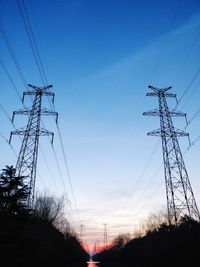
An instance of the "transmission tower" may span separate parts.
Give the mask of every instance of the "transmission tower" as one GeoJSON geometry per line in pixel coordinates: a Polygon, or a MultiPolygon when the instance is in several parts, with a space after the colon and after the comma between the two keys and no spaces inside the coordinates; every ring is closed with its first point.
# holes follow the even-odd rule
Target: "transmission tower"
{"type": "Polygon", "coordinates": [[[158,109],[155,109],[148,112],[144,112],[143,115],[152,116],[160,116],[160,129],[158,129],[148,133],[148,135],[153,136],[161,136],[162,142],[163,157],[164,165],[164,169],[166,189],[167,202],[168,216],[168,220],[169,224],[177,224],[179,220],[182,216],[187,215],[191,218],[198,220],[200,219],[200,216],[195,199],[190,182],[182,154],[179,146],[178,137],[187,136],[189,139],[189,134],[175,128],[171,117],[186,117],[186,113],[181,112],[169,109],[166,99],[167,97],[176,98],[176,94],[169,93],[168,91],[171,87],[164,88],[162,89],[151,86],[148,87],[153,91],[145,95],[150,96],[158,97],[159,107],[158,109]]]}
{"type": "Polygon", "coordinates": [[[48,90],[53,86],[51,85],[43,87],[38,87],[28,84],[30,90],[23,93],[23,102],[26,95],[33,96],[33,102],[32,107],[18,110],[13,112],[12,122],[14,119],[15,115],[29,115],[27,126],[22,128],[18,130],[12,131],[10,137],[10,143],[11,141],[12,135],[19,135],[23,136],[21,148],[18,157],[16,165],[16,176],[25,176],[25,182],[29,189],[28,197],[25,204],[27,208],[32,208],[34,199],[35,187],[36,174],[38,153],[39,139],[40,136],[51,136],[51,142],[53,142],[54,133],[40,127],[41,121],[41,115],[46,115],[44,116],[52,115],[56,117],[56,121],[57,123],[58,113],[56,112],[42,107],[42,97],[46,96],[51,98],[52,104],[54,103],[54,94],[48,90]]]}
{"type": "Polygon", "coordinates": [[[107,231],[107,225],[108,224],[104,223],[104,247],[107,247],[108,240],[107,231]]]}
{"type": "Polygon", "coordinates": [[[81,242],[84,243],[84,225],[82,224],[80,224],[80,232],[79,237],[81,242]]]}

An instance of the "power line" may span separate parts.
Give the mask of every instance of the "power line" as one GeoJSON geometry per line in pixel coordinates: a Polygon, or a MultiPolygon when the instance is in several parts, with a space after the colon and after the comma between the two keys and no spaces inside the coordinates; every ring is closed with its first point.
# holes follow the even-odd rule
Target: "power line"
{"type": "Polygon", "coordinates": [[[200,113],[200,109],[195,112],[195,113],[188,122],[185,127],[184,130],[192,123],[192,120],[193,122],[195,118],[196,120],[196,118],[200,113]]]}
{"type": "Polygon", "coordinates": [[[193,147],[199,140],[200,142],[200,135],[198,136],[190,142],[189,146],[187,147],[183,154],[184,154],[190,150],[192,146],[193,147]]]}
{"type": "MultiPolygon", "coordinates": [[[[20,11],[20,12],[25,28],[28,38],[29,42],[31,46],[32,50],[40,76],[42,80],[43,84],[47,83],[47,79],[45,71],[42,62],[38,47],[35,38],[30,20],[27,9],[23,0],[17,0],[18,7],[20,11]]],[[[74,203],[76,209],[77,211],[77,205],[75,196],[72,184],[68,166],[65,152],[62,139],[60,130],[58,125],[56,122],[60,142],[61,146],[62,154],[63,154],[65,167],[67,174],[74,203]]],[[[60,175],[61,174],[60,167],[58,167],[59,165],[54,147],[52,145],[53,152],[57,163],[56,163],[59,170],[60,175]]],[[[61,175],[63,183],[64,185],[64,180],[62,176],[63,175],[61,175]]],[[[50,102],[53,107],[54,109],[54,105],[52,105],[52,102],[50,102]]]]}
{"type": "Polygon", "coordinates": [[[133,204],[131,209],[133,209],[133,207],[137,206],[137,205],[141,199],[144,195],[147,190],[148,190],[150,186],[157,176],[159,172],[160,171],[162,166],[163,166],[163,163],[162,163],[152,176],[149,181],[145,188],[144,189],[137,199],[133,204]]]}
{"type": "Polygon", "coordinates": [[[64,179],[60,166],[57,155],[54,148],[53,143],[52,145],[52,149],[55,160],[59,174],[61,178],[62,184],[67,197],[67,200],[69,200],[69,199],[66,188],[64,181],[64,179]]]}
{"type": "MultiPolygon", "coordinates": [[[[160,142],[159,140],[154,147],[145,164],[142,170],[135,183],[134,182],[134,186],[131,191],[131,192],[126,199],[126,201],[123,206],[122,205],[119,209],[123,208],[121,207],[126,207],[128,202],[129,202],[139,183],[144,175],[145,171],[146,173],[147,168],[149,165],[153,157],[153,156],[158,148],[158,146],[160,142]]],[[[123,211],[125,211],[124,208],[123,211]]]]}
{"type": "MultiPolygon", "coordinates": [[[[200,72],[200,68],[195,74],[190,82],[184,91],[182,95],[177,103],[177,104],[174,110],[175,110],[180,103],[187,92],[192,85],[195,80],[198,76],[200,72]]],[[[154,148],[153,151],[147,161],[142,171],[140,176],[138,178],[136,182],[135,186],[133,190],[134,192],[140,179],[143,175],[154,153],[158,146],[159,142],[158,142],[154,148]]],[[[199,113],[200,115],[200,108],[192,117],[187,123],[184,129],[185,130],[192,121],[196,118],[199,113]]],[[[200,140],[200,136],[199,136],[194,140],[193,140],[186,150],[187,151],[196,143],[200,140]]],[[[193,95],[197,88],[198,88],[199,84],[198,84],[193,91],[189,98],[193,95]]],[[[133,194],[133,191],[130,196],[129,194],[128,201],[130,198],[133,194]]],[[[159,168],[160,171],[162,164],[159,168]]],[[[147,188],[143,191],[145,192],[145,190],[149,187],[145,187],[147,188]]],[[[138,199],[136,202],[137,205],[138,201],[138,199]]],[[[128,202],[127,200],[126,204],[128,202]]],[[[188,99],[187,102],[189,101],[188,99]]],[[[150,181],[149,184],[151,181],[150,179],[150,181]]],[[[134,204],[135,206],[135,201],[134,204]]],[[[139,198],[141,198],[140,196],[139,198]]]]}
{"type": "Polygon", "coordinates": [[[17,157],[17,154],[15,150],[11,144],[10,144],[8,139],[6,138],[2,132],[0,132],[0,135],[4,141],[8,144],[15,156],[17,157]]]}
{"type": "Polygon", "coordinates": [[[42,155],[44,159],[46,165],[49,173],[50,175],[51,180],[53,184],[56,188],[58,191],[57,183],[56,185],[54,178],[53,180],[53,175],[51,171],[50,167],[45,154],[42,147],[40,146],[39,148],[42,155]]]}
{"type": "Polygon", "coordinates": [[[174,84],[176,83],[182,71],[184,66],[187,62],[188,65],[188,59],[190,55],[193,50],[192,48],[193,48],[196,42],[198,43],[200,42],[197,42],[199,37],[199,33],[200,33],[199,31],[193,40],[192,45],[189,47],[184,55],[185,55],[184,60],[184,61],[181,65],[178,72],[174,82],[172,83],[174,84]]]}
{"type": "MultiPolygon", "coordinates": [[[[1,62],[2,67],[6,74],[15,91],[16,92],[18,97],[22,103],[22,104],[25,109],[25,106],[23,102],[19,92],[13,80],[12,79],[10,74],[2,60],[1,58],[0,60],[0,64],[1,62]]],[[[56,188],[57,186],[53,178],[52,171],[51,173],[50,167],[48,163],[47,159],[43,151],[41,144],[39,145],[41,153],[43,157],[48,170],[53,183],[55,186],[56,188]]],[[[3,112],[9,121],[12,125],[15,130],[17,130],[16,126],[15,125],[10,117],[8,113],[2,105],[0,103],[0,108],[3,112]]],[[[17,157],[17,154],[13,147],[5,137],[1,134],[2,137],[14,152],[17,157]]],[[[21,140],[22,140],[20,136],[18,136],[21,142],[21,140]]],[[[41,178],[41,175],[40,176],[41,178]]],[[[44,182],[43,183],[44,185],[44,182]]]]}
{"type": "MultiPolygon", "coordinates": [[[[17,159],[18,155],[16,151],[13,147],[9,140],[4,136],[2,132],[0,132],[0,135],[4,141],[8,144],[14,154],[17,159]]],[[[12,124],[15,130],[16,130],[16,128],[14,124],[14,122],[13,124],[10,118],[11,117],[6,116],[12,124]]],[[[44,182],[41,177],[41,176],[38,171],[37,169],[37,174],[39,175],[41,180],[44,186],[44,182]]],[[[0,107],[2,110],[2,106],[0,103],[0,107]]],[[[22,139],[20,138],[22,137],[18,136],[20,140],[22,139]]]]}
{"type": "Polygon", "coordinates": [[[158,109],[155,109],[148,112],[144,112],[143,115],[152,116],[159,116],[160,120],[160,129],[149,132],[148,135],[153,136],[161,136],[162,141],[163,159],[165,176],[166,192],[167,202],[168,216],[168,220],[169,224],[177,224],[180,218],[186,214],[191,218],[199,220],[200,216],[187,171],[182,154],[178,141],[178,137],[185,136],[189,136],[189,134],[179,130],[175,128],[172,119],[175,116],[182,117],[186,115],[185,113],[173,111],[169,109],[166,99],[168,97],[172,98],[177,96],[175,94],[167,92],[172,87],[162,88],[157,88],[152,86],[148,86],[152,91],[145,96],[158,97],[159,107],[158,109]]]}
{"type": "MultiPolygon", "coordinates": [[[[133,206],[135,207],[140,200],[141,202],[141,197],[143,196],[146,190],[159,172],[162,166],[163,166],[163,162],[152,176],[152,180],[151,178],[148,184],[147,185],[145,190],[144,188],[144,190],[138,198],[136,202],[135,202],[133,206]]],[[[162,182],[155,191],[156,192],[153,192],[151,196],[150,195],[150,199],[148,196],[148,199],[144,204],[143,206],[139,208],[139,212],[132,216],[131,218],[135,216],[138,216],[142,211],[145,206],[146,208],[146,206],[149,202],[154,196],[158,189],[160,189],[163,183],[164,183],[162,180],[162,182]]],[[[193,146],[199,141],[200,141],[200,136],[197,136],[190,144],[183,153],[184,156],[191,148],[193,146]]]]}
{"type": "MultiPolygon", "coordinates": [[[[180,2],[182,1],[178,1],[178,3],[175,11],[174,16],[171,23],[169,31],[166,37],[166,39],[162,48],[158,57],[157,65],[155,66],[154,73],[154,75],[158,67],[160,59],[161,59],[162,54],[163,54],[166,47],[169,41],[170,34],[171,34],[174,23],[175,20],[180,6],[180,2]]],[[[192,80],[185,90],[185,94],[180,98],[178,104],[177,102],[177,107],[178,105],[179,104],[186,93],[187,89],[188,91],[189,89],[198,75],[199,74],[195,74],[194,78],[192,80]]],[[[160,165],[159,170],[161,167],[160,165]]],[[[137,200],[136,203],[138,202],[137,200]]],[[[191,121],[190,122],[191,124],[191,121]]]]}
{"type": "Polygon", "coordinates": [[[45,184],[43,179],[39,171],[37,170],[36,169],[37,175],[37,177],[39,177],[41,182],[42,182],[44,188],[45,188],[45,184]]]}
{"type": "Polygon", "coordinates": [[[22,102],[22,99],[20,93],[17,88],[13,80],[6,67],[5,64],[4,64],[2,59],[0,57],[0,63],[9,80],[13,87],[17,95],[21,102],[22,102]]]}
{"type": "MultiPolygon", "coordinates": [[[[200,113],[200,109],[198,109],[188,121],[183,130],[185,130],[197,117],[200,113]]],[[[189,145],[186,149],[184,153],[184,154],[191,149],[191,147],[195,145],[200,139],[200,136],[197,136],[194,140],[193,138],[193,142],[192,140],[189,145]]],[[[195,93],[196,89],[198,89],[200,85],[200,81],[195,88],[193,90],[191,94],[184,104],[185,107],[186,104],[191,98],[194,93],[195,93]]]]}
{"type": "MultiPolygon", "coordinates": [[[[62,173],[60,164],[58,158],[56,151],[52,142],[51,141],[49,136],[48,136],[49,138],[48,139],[51,145],[52,153],[53,151],[54,160],[55,160],[58,171],[60,177],[61,183],[62,183],[65,194],[66,197],[68,202],[70,202],[70,201],[67,191],[65,183],[64,177],[62,173]]],[[[41,154],[44,154],[44,159],[47,164],[47,168],[49,169],[50,173],[51,176],[53,177],[47,160],[44,153],[41,154]]],[[[72,205],[69,205],[72,215],[74,212],[71,206],[72,205]]],[[[41,122],[44,128],[44,123],[42,120],[41,122]]],[[[57,125],[57,122],[56,123],[57,125]]],[[[41,147],[40,148],[41,150],[41,147]]],[[[78,223],[77,224],[78,226],[78,223]]]]}
{"type": "Polygon", "coordinates": [[[137,186],[144,174],[149,164],[155,153],[158,148],[158,146],[160,142],[161,141],[158,141],[155,146],[148,159],[147,160],[145,165],[140,175],[136,181],[135,185],[132,191],[131,195],[133,195],[133,193],[134,193],[137,186]]]}
{"type": "Polygon", "coordinates": [[[19,9],[22,20],[27,34],[28,38],[33,54],[36,64],[38,70],[42,81],[44,86],[48,84],[47,78],[45,73],[41,58],[37,44],[35,38],[30,20],[27,9],[23,0],[17,0],[17,4],[19,9]]]}
{"type": "Polygon", "coordinates": [[[4,114],[11,124],[15,127],[15,125],[12,121],[12,120],[9,115],[8,113],[2,105],[3,104],[0,104],[0,108],[4,114]]]}
{"type": "MultiPolygon", "coordinates": [[[[46,81],[47,81],[46,77],[42,64],[37,46],[35,40],[33,33],[33,31],[27,14],[26,16],[29,26],[29,28],[28,27],[25,20],[25,16],[23,14],[22,7],[21,10],[21,14],[23,18],[25,27],[26,27],[27,35],[29,36],[29,40],[31,45],[32,46],[35,59],[37,62],[38,63],[35,51],[35,49],[38,55],[39,61],[42,67],[44,78],[45,76],[46,81]],[[34,44],[36,48],[34,49],[33,46],[34,48],[33,44],[34,44]],[[31,34],[29,34],[29,30],[31,31],[31,34]],[[32,41],[33,39],[33,43],[32,41]]],[[[8,39],[2,24],[0,24],[1,33],[7,47],[13,60],[15,66],[23,83],[25,87],[26,89],[27,87],[27,83],[22,72],[16,57],[14,52],[8,39]]],[[[3,61],[1,61],[2,66],[8,77],[14,88],[16,89],[16,87],[9,73],[5,67],[5,66],[3,63],[3,61]]],[[[24,3],[22,0],[23,7],[26,13],[26,10],[24,3]]],[[[17,92],[17,93],[21,101],[21,98],[18,91],[17,92]]],[[[18,0],[19,8],[21,7],[21,6],[18,0]]],[[[61,174],[61,172],[59,167],[59,171],[61,174]]],[[[42,78],[42,74],[41,75],[41,80],[42,78]]],[[[54,150],[54,154],[55,154],[55,150],[53,149],[54,150]]],[[[39,64],[36,65],[39,66],[39,64]]]]}
{"type": "MultiPolygon", "coordinates": [[[[182,95],[177,103],[177,104],[174,110],[175,110],[180,103],[187,92],[192,85],[195,80],[198,76],[200,72],[200,68],[195,74],[194,76],[184,91],[182,95]]],[[[135,191],[135,189],[137,185],[138,184],[140,179],[143,175],[145,171],[145,170],[149,163],[154,153],[158,146],[159,142],[158,142],[154,148],[153,151],[150,156],[142,171],[140,176],[138,178],[136,182],[136,183],[135,187],[133,191],[135,191]]],[[[192,121],[196,118],[199,113],[200,115],[200,108],[192,117],[187,123],[184,129],[185,130],[192,121]]],[[[200,136],[199,136],[192,142],[191,143],[186,150],[187,151],[197,142],[200,140],[200,136]]],[[[189,98],[193,95],[197,88],[198,88],[199,84],[198,84],[193,91],[189,98]]],[[[130,199],[130,195],[129,194],[128,200],[130,199]]],[[[162,165],[158,168],[160,169],[162,165]]],[[[138,201],[137,199],[136,203],[136,205],[138,201]]],[[[145,188],[144,192],[146,190],[145,188]]],[[[189,101],[188,99],[187,102],[189,101]]],[[[150,179],[150,181],[149,184],[151,181],[150,179]]],[[[133,193],[132,191],[132,193],[131,196],[133,193]]],[[[135,206],[135,201],[134,204],[135,206]]],[[[146,188],[148,188],[147,186],[146,188]]]]}
{"type": "Polygon", "coordinates": [[[147,204],[151,203],[150,202],[161,188],[163,186],[164,182],[165,181],[161,181],[161,182],[156,188],[150,196],[149,198],[148,196],[148,201],[146,201],[142,207],[141,207],[137,213],[132,216],[130,220],[134,217],[137,217],[147,205],[147,204]]]}
{"type": "Polygon", "coordinates": [[[72,184],[71,178],[67,162],[66,154],[65,152],[63,143],[61,134],[60,129],[57,123],[57,129],[59,137],[62,153],[63,154],[65,167],[69,182],[70,188],[72,193],[72,197],[74,202],[75,210],[76,210],[79,222],[80,222],[80,220],[78,212],[76,199],[72,184]]]}
{"type": "Polygon", "coordinates": [[[188,102],[189,102],[191,98],[195,93],[199,87],[200,85],[200,80],[199,82],[193,89],[190,95],[185,102],[184,101],[183,108],[184,108],[188,102]]]}
{"type": "Polygon", "coordinates": [[[175,108],[175,110],[180,103],[190,88],[200,73],[200,68],[199,68],[188,85],[183,92],[181,96],[177,102],[177,104],[175,108]]]}
{"type": "Polygon", "coordinates": [[[181,0],[178,0],[177,3],[177,5],[173,16],[171,20],[171,24],[170,24],[168,32],[163,42],[163,46],[162,46],[156,62],[156,64],[153,70],[152,77],[155,76],[156,73],[158,69],[160,62],[160,61],[169,42],[171,33],[172,33],[172,29],[173,29],[176,18],[180,7],[181,0]]]}
{"type": "MultiPolygon", "coordinates": [[[[14,52],[8,39],[3,26],[4,25],[0,24],[1,33],[7,48],[8,48],[9,51],[15,66],[22,81],[25,87],[26,89],[27,87],[27,83],[25,79],[23,74],[16,57],[14,52]]],[[[18,91],[10,75],[5,66],[5,65],[2,60],[0,62],[2,66],[8,77],[8,78],[11,83],[17,94],[20,99],[21,100],[22,100],[18,91]]],[[[10,122],[11,122],[11,120],[7,113],[3,110],[10,122]]],[[[28,32],[27,33],[28,35],[28,32]]]]}
{"type": "Polygon", "coordinates": [[[52,136],[53,139],[54,134],[46,129],[40,127],[41,115],[46,115],[57,116],[57,112],[52,111],[42,107],[42,97],[50,95],[53,100],[55,94],[48,90],[52,87],[51,85],[43,87],[39,87],[35,86],[29,84],[30,90],[23,93],[23,96],[30,95],[34,97],[31,109],[26,109],[14,111],[13,115],[13,119],[15,114],[22,115],[28,115],[29,117],[27,124],[25,127],[15,131],[12,130],[10,140],[11,140],[12,135],[19,135],[23,136],[23,138],[19,154],[16,165],[16,174],[19,176],[23,175],[26,177],[25,181],[29,188],[28,194],[27,198],[24,203],[28,209],[33,208],[34,199],[35,193],[35,186],[37,165],[39,141],[39,136],[52,136]]]}
{"type": "MultiPolygon", "coordinates": [[[[1,33],[7,48],[10,54],[14,64],[21,79],[26,89],[27,87],[27,83],[25,79],[19,64],[18,62],[15,54],[8,39],[4,29],[1,23],[0,25],[1,33]]],[[[3,61],[0,62],[3,64],[1,64],[9,79],[14,89],[16,90],[16,87],[9,73],[5,67],[5,64],[4,66],[3,61]]],[[[68,196],[66,189],[65,192],[67,196],[68,196]]],[[[20,95],[17,96],[22,100],[20,96],[20,95]]],[[[57,166],[59,165],[58,161],[57,163],[56,162],[57,166]]],[[[59,173],[61,172],[59,166],[59,173]]],[[[54,149],[54,154],[56,154],[55,150],[54,149]]],[[[18,91],[16,91],[18,93],[19,95],[18,91]]],[[[33,30],[32,33],[33,35],[33,30]]],[[[45,74],[44,76],[46,77],[45,74]]],[[[10,119],[9,120],[10,122],[10,119]]]]}
{"type": "MultiPolygon", "coordinates": [[[[148,205],[151,199],[152,201],[152,199],[155,195],[158,190],[160,189],[164,182],[163,180],[156,189],[148,199],[144,204],[143,206],[139,208],[139,212],[132,216],[131,218],[135,216],[138,216],[147,205],[147,203],[148,205]]],[[[196,142],[200,141],[200,136],[196,137],[198,138],[195,138],[193,142],[191,142],[191,145],[187,147],[187,148],[183,153],[184,156],[196,142]]],[[[163,164],[164,163],[162,163],[155,173],[154,175],[156,175],[159,171],[161,168],[163,164]]]]}
{"type": "Polygon", "coordinates": [[[2,24],[0,22],[0,29],[3,39],[10,54],[12,58],[14,64],[20,77],[23,84],[24,84],[25,88],[27,88],[27,83],[25,79],[21,69],[18,63],[17,59],[10,43],[5,32],[5,30],[2,24]]]}

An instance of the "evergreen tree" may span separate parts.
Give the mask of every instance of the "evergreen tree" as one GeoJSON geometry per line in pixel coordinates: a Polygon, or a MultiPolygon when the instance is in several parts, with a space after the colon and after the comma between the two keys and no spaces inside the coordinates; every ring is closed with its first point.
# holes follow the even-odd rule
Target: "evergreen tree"
{"type": "Polygon", "coordinates": [[[24,184],[24,181],[25,177],[23,176],[16,176],[15,173],[16,173],[15,168],[12,167],[14,166],[6,166],[2,171],[0,175],[0,210],[6,212],[14,214],[18,214],[24,212],[26,208],[25,203],[28,196],[28,186],[24,184]]]}

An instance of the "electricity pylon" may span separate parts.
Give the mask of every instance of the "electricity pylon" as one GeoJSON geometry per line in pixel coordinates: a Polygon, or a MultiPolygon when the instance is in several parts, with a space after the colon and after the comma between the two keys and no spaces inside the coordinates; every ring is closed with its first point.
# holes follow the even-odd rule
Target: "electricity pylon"
{"type": "Polygon", "coordinates": [[[144,112],[143,115],[154,116],[160,116],[160,129],[158,129],[148,133],[148,135],[155,136],[161,136],[162,142],[163,158],[167,200],[168,218],[169,224],[177,224],[179,220],[182,216],[187,215],[191,218],[198,220],[200,219],[200,216],[195,199],[186,168],[182,154],[179,146],[178,137],[187,136],[189,137],[189,134],[175,128],[171,117],[186,117],[186,113],[181,112],[169,109],[166,99],[167,97],[176,98],[176,94],[169,93],[168,91],[171,87],[164,88],[162,89],[151,86],[148,87],[153,91],[145,95],[158,97],[159,107],[158,109],[155,109],[148,112],[144,112]]]}
{"type": "Polygon", "coordinates": [[[107,229],[107,225],[108,224],[104,223],[104,247],[107,247],[108,241],[107,229]]]}
{"type": "Polygon", "coordinates": [[[18,130],[12,131],[10,137],[10,143],[11,141],[12,135],[19,135],[23,136],[21,148],[18,157],[15,169],[16,169],[16,176],[25,176],[25,182],[29,189],[28,197],[25,204],[27,208],[32,209],[33,205],[35,190],[35,186],[37,163],[38,154],[39,138],[41,136],[51,136],[51,142],[53,142],[54,133],[40,127],[41,121],[41,116],[43,115],[47,116],[52,115],[56,117],[56,123],[57,121],[58,113],[56,112],[42,107],[42,97],[46,96],[51,98],[52,104],[54,103],[54,93],[48,91],[53,86],[51,85],[43,87],[37,87],[29,84],[30,90],[23,93],[23,97],[22,101],[24,101],[24,97],[28,95],[33,97],[33,101],[32,108],[27,108],[18,110],[13,112],[12,122],[14,119],[15,115],[29,115],[27,126],[22,128],[18,130]]]}
{"type": "Polygon", "coordinates": [[[80,232],[79,237],[81,242],[84,243],[84,225],[82,224],[80,224],[80,232]]]}

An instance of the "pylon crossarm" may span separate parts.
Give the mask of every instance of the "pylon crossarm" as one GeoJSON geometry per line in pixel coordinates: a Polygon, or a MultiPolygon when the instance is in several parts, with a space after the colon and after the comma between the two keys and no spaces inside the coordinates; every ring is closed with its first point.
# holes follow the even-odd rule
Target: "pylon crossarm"
{"type": "Polygon", "coordinates": [[[150,92],[152,93],[147,93],[146,96],[156,96],[157,98],[158,94],[157,92],[150,92]]]}
{"type": "Polygon", "coordinates": [[[175,129],[177,130],[173,132],[175,133],[177,137],[188,137],[189,135],[189,133],[183,131],[178,129],[175,129]]]}
{"type": "Polygon", "coordinates": [[[160,138],[161,134],[161,130],[159,129],[152,131],[147,133],[148,136],[159,136],[160,138]]]}
{"type": "Polygon", "coordinates": [[[23,93],[22,102],[24,102],[24,100],[25,96],[30,95],[35,95],[35,92],[33,91],[27,91],[23,93]]]}
{"type": "Polygon", "coordinates": [[[187,114],[179,111],[169,111],[171,116],[174,117],[186,117],[187,114]]]}
{"type": "Polygon", "coordinates": [[[44,115],[48,116],[46,115],[55,116],[57,119],[58,115],[58,112],[53,111],[49,109],[43,108],[41,110],[41,115],[42,115],[46,116],[44,115]]]}
{"type": "Polygon", "coordinates": [[[157,109],[153,109],[155,110],[151,110],[143,113],[144,116],[159,116],[160,114],[159,110],[157,109]]]}
{"type": "MultiPolygon", "coordinates": [[[[21,129],[14,131],[11,132],[12,135],[23,135],[28,133],[30,137],[31,136],[34,136],[35,134],[34,132],[30,132],[30,131],[24,128],[21,128],[21,129]]],[[[45,129],[39,129],[41,130],[37,131],[37,134],[40,136],[50,136],[54,133],[45,129]]]]}
{"type": "MultiPolygon", "coordinates": [[[[55,116],[56,118],[56,122],[57,124],[58,116],[58,112],[53,111],[49,109],[43,108],[42,107],[40,114],[46,116],[55,116]]],[[[26,109],[21,109],[13,112],[12,121],[13,123],[15,115],[29,115],[32,113],[30,112],[34,112],[29,108],[24,108],[26,109]]]]}
{"type": "Polygon", "coordinates": [[[154,86],[149,85],[148,88],[149,88],[155,92],[159,92],[157,91],[161,92],[165,92],[172,88],[171,86],[164,88],[158,88],[154,86]]]}
{"type": "Polygon", "coordinates": [[[151,92],[146,94],[146,96],[156,96],[157,97],[162,94],[163,95],[167,97],[169,97],[176,98],[176,94],[168,93],[164,92],[160,92],[156,91],[157,92],[151,92]]]}
{"type": "Polygon", "coordinates": [[[164,97],[169,97],[176,98],[176,94],[168,93],[163,94],[166,96],[164,97]]]}
{"type": "Polygon", "coordinates": [[[52,85],[48,85],[43,87],[34,86],[34,85],[29,84],[27,85],[33,89],[31,90],[39,91],[37,90],[41,90],[45,91],[53,87],[52,85]]]}
{"type": "Polygon", "coordinates": [[[189,136],[189,133],[183,132],[185,131],[178,130],[172,131],[174,130],[167,132],[161,131],[161,129],[156,129],[158,130],[154,130],[150,132],[149,131],[147,135],[150,136],[161,136],[165,135],[167,137],[174,137],[172,136],[180,137],[184,137],[189,136]]]}
{"type": "Polygon", "coordinates": [[[49,96],[51,99],[53,106],[54,104],[54,102],[55,94],[51,92],[43,92],[42,95],[45,96],[49,96]]]}
{"type": "Polygon", "coordinates": [[[40,129],[39,134],[41,136],[52,136],[53,132],[49,131],[45,129],[40,129]]]}
{"type": "Polygon", "coordinates": [[[54,138],[54,133],[45,129],[41,129],[39,133],[40,136],[51,136],[51,144],[53,144],[54,138]]]}
{"type": "Polygon", "coordinates": [[[24,128],[19,128],[21,129],[13,131],[12,130],[11,135],[23,135],[27,132],[26,128],[22,127],[24,128]]]}
{"type": "MultiPolygon", "coordinates": [[[[154,109],[143,113],[144,116],[160,116],[161,114],[159,110],[160,109],[154,109]]],[[[181,112],[177,111],[169,111],[170,115],[173,117],[186,117],[186,113],[181,112]]]]}
{"type": "Polygon", "coordinates": [[[17,115],[30,115],[32,110],[29,108],[24,108],[26,109],[21,109],[13,112],[12,122],[14,120],[14,116],[17,115]]]}
{"type": "Polygon", "coordinates": [[[52,92],[48,92],[48,90],[47,92],[48,88],[45,90],[43,90],[39,88],[36,89],[32,90],[34,91],[27,91],[23,93],[22,102],[24,102],[24,100],[25,96],[30,95],[28,96],[33,95],[35,96],[36,95],[50,96],[53,104],[54,104],[54,102],[55,94],[52,92]]]}
{"type": "Polygon", "coordinates": [[[44,96],[49,96],[54,97],[55,95],[55,94],[51,92],[46,91],[42,93],[44,96]]]}

